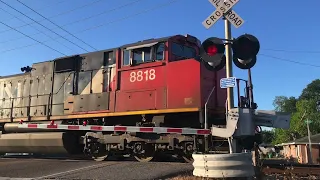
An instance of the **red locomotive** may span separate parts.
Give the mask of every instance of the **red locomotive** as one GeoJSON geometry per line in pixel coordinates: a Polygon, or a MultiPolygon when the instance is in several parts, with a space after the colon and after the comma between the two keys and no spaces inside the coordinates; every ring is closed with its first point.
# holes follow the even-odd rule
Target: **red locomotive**
{"type": "Polygon", "coordinates": [[[190,160],[195,144],[193,136],[202,132],[204,120],[204,104],[212,89],[216,87],[208,105],[208,124],[223,124],[225,120],[225,112],[226,90],[219,88],[219,80],[226,75],[225,68],[214,72],[208,64],[201,63],[198,57],[201,44],[197,38],[189,35],[176,35],[164,38],[145,40],[111,49],[67,57],[58,58],[53,60],[34,64],[30,67],[21,68],[24,73],[0,78],[0,126],[2,133],[0,137],[0,152],[5,153],[13,152],[40,153],[57,153],[80,154],[84,151],[97,160],[102,160],[112,153],[119,154],[131,154],[139,161],[150,161],[156,152],[160,151],[171,152],[190,160]],[[28,122],[27,128],[19,128],[19,121],[28,122]],[[187,128],[196,129],[195,133],[183,134],[187,128]],[[127,131],[128,127],[146,127],[138,130],[127,131]],[[42,129],[36,127],[53,122],[42,129]],[[102,131],[104,127],[115,127],[110,130],[102,131]],[[81,127],[90,129],[80,131],[81,127]],[[160,127],[171,127],[166,129],[160,127]]]}

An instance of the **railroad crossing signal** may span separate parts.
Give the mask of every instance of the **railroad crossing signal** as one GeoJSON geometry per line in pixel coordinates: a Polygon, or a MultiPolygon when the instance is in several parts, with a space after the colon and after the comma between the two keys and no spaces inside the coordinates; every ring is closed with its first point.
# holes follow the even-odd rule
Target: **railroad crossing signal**
{"type": "Polygon", "coordinates": [[[253,67],[256,63],[256,56],[258,53],[260,49],[260,44],[258,39],[254,36],[250,34],[244,34],[235,39],[232,44],[233,56],[233,61],[236,66],[241,69],[249,69],[253,67]]]}
{"type": "Polygon", "coordinates": [[[225,50],[225,46],[223,41],[220,39],[216,37],[213,37],[206,39],[202,44],[200,48],[200,56],[206,68],[212,71],[216,71],[220,70],[225,66],[226,62],[225,56],[224,54],[225,50]]]}
{"type": "Polygon", "coordinates": [[[202,23],[205,28],[208,29],[212,26],[224,15],[227,20],[237,28],[239,28],[244,22],[244,21],[235,11],[231,10],[230,10],[234,5],[240,1],[241,0],[209,0],[209,1],[216,9],[212,14],[203,21],[203,23],[202,23]]]}
{"type": "MultiPolygon", "coordinates": [[[[249,69],[253,67],[256,63],[256,56],[260,49],[260,45],[258,40],[255,36],[248,34],[244,34],[233,40],[228,37],[228,41],[232,41],[233,61],[236,66],[241,69],[249,69]]],[[[220,38],[212,37],[205,40],[202,44],[200,51],[200,55],[203,62],[207,69],[214,71],[221,70],[225,66],[226,62],[226,57],[224,54],[225,49],[224,44],[220,38]]],[[[207,30],[212,26],[223,16],[232,24],[238,29],[244,22],[244,21],[236,12],[230,9],[241,0],[208,0],[216,9],[210,16],[205,19],[202,23],[207,30]]]]}
{"type": "MultiPolygon", "coordinates": [[[[244,34],[233,40],[232,41],[233,61],[236,66],[241,69],[249,69],[253,67],[256,63],[256,56],[260,49],[260,44],[258,39],[254,36],[250,34],[244,34]]],[[[224,54],[225,50],[225,46],[224,42],[220,39],[216,37],[210,37],[205,40],[201,45],[200,50],[200,57],[202,61],[206,68],[212,71],[218,71],[222,69],[226,64],[226,57],[224,54]]]]}

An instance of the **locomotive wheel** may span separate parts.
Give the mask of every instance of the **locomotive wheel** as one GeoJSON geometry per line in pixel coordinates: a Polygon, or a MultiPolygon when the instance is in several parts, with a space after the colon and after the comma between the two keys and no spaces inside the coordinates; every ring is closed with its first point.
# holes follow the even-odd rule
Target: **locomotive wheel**
{"type": "Polygon", "coordinates": [[[134,157],[137,161],[142,162],[148,162],[152,160],[154,158],[155,154],[154,146],[151,144],[145,144],[137,143],[136,145],[135,143],[134,157]]]}
{"type": "Polygon", "coordinates": [[[142,162],[148,162],[152,160],[153,158],[153,156],[147,156],[141,155],[138,155],[134,156],[137,161],[142,162]]]}
{"type": "Polygon", "coordinates": [[[94,153],[93,152],[92,157],[94,160],[100,162],[98,161],[102,161],[106,160],[109,155],[109,152],[104,148],[106,147],[102,147],[104,146],[99,144],[100,146],[98,150],[98,153],[94,153]]]}
{"type": "Polygon", "coordinates": [[[193,153],[193,144],[189,143],[188,144],[184,144],[185,148],[185,151],[183,152],[181,152],[180,157],[182,157],[183,160],[188,163],[192,163],[193,161],[192,155],[193,153]]]}
{"type": "Polygon", "coordinates": [[[104,144],[97,143],[93,144],[95,145],[93,153],[91,154],[92,158],[96,161],[102,161],[106,160],[110,153],[106,148],[104,144]]]}
{"type": "Polygon", "coordinates": [[[99,155],[101,156],[96,155],[92,156],[93,160],[97,161],[98,162],[106,160],[108,156],[108,154],[104,154],[106,155],[99,155]]]}

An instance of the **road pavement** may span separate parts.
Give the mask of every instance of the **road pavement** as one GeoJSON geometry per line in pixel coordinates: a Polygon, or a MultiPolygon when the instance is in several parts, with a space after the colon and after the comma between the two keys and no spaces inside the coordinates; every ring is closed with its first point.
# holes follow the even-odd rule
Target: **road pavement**
{"type": "Polygon", "coordinates": [[[97,162],[89,160],[75,160],[53,159],[42,159],[20,158],[2,158],[0,161],[0,180],[7,179],[23,178],[27,180],[36,179],[86,179],[129,180],[139,180],[160,179],[164,179],[169,176],[187,172],[192,170],[192,165],[190,164],[173,162],[154,162],[142,163],[134,161],[109,161],[97,162]]]}

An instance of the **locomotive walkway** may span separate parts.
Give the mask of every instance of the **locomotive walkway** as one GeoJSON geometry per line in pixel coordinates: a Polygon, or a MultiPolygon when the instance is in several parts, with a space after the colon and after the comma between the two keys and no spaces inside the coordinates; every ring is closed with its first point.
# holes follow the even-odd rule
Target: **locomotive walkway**
{"type": "Polygon", "coordinates": [[[127,160],[129,161],[110,161],[98,162],[87,160],[49,159],[14,158],[2,158],[0,161],[0,180],[5,179],[23,179],[27,180],[36,179],[104,179],[112,180],[115,179],[119,180],[124,179],[128,180],[159,179],[175,174],[183,173],[193,169],[191,164],[172,162],[153,162],[143,163],[127,160]]]}

